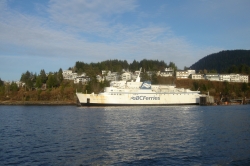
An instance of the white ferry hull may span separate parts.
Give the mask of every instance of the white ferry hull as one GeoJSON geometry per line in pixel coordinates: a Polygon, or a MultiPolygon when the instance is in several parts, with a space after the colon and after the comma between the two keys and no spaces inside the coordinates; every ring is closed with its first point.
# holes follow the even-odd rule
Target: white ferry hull
{"type": "Polygon", "coordinates": [[[200,95],[196,93],[189,93],[163,94],[132,94],[112,95],[108,95],[88,94],[76,93],[76,94],[78,98],[79,102],[82,106],[86,105],[87,106],[96,106],[101,105],[99,106],[122,105],[172,105],[198,105],[200,102],[200,95]]]}

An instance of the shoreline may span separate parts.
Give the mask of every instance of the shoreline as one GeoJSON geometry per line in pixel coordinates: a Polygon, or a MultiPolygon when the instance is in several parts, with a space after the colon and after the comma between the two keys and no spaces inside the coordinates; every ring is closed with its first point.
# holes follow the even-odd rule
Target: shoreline
{"type": "Polygon", "coordinates": [[[9,100],[5,101],[0,101],[0,105],[14,105],[12,106],[17,105],[33,105],[44,106],[42,105],[47,106],[45,105],[50,106],[48,105],[53,106],[58,106],[62,105],[60,106],[66,105],[64,106],[69,105],[75,105],[75,106],[77,105],[76,102],[68,101],[12,101],[9,100]]]}

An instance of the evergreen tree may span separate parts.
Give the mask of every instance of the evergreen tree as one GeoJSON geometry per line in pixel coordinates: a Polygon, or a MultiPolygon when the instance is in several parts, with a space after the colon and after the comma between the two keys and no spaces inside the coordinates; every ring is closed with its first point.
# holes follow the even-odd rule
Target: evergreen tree
{"type": "Polygon", "coordinates": [[[1,77],[0,80],[0,86],[3,86],[4,85],[4,81],[1,80],[1,77]]]}
{"type": "Polygon", "coordinates": [[[47,80],[46,84],[48,88],[52,88],[56,86],[56,79],[54,74],[50,73],[48,76],[48,80],[47,80]]]}
{"type": "Polygon", "coordinates": [[[0,80],[0,95],[4,95],[5,91],[4,81],[1,80],[1,77],[0,80]]]}
{"type": "Polygon", "coordinates": [[[58,79],[58,82],[60,85],[63,80],[63,73],[62,75],[63,72],[61,68],[60,68],[57,75],[58,79]]]}
{"type": "Polygon", "coordinates": [[[35,85],[37,88],[41,88],[43,84],[42,81],[40,74],[39,77],[38,75],[36,81],[35,85]]]}
{"type": "Polygon", "coordinates": [[[47,77],[44,69],[43,68],[40,72],[41,81],[42,83],[46,83],[47,79],[47,77]]]}
{"type": "Polygon", "coordinates": [[[12,81],[12,83],[10,85],[10,91],[17,92],[18,91],[18,87],[16,83],[12,81]]]}
{"type": "Polygon", "coordinates": [[[28,71],[25,72],[27,73],[23,73],[21,77],[20,81],[24,82],[26,87],[30,89],[33,87],[33,83],[35,82],[33,82],[35,79],[35,77],[33,73],[28,71]]]}

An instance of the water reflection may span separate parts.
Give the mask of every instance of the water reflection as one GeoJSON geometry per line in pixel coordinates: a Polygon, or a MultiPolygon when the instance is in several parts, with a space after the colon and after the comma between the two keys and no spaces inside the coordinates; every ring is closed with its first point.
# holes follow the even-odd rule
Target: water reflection
{"type": "Polygon", "coordinates": [[[105,122],[102,126],[106,133],[104,133],[106,142],[105,148],[107,153],[112,161],[126,162],[130,162],[139,160],[152,159],[169,155],[170,159],[175,156],[183,157],[188,156],[200,156],[200,148],[195,145],[195,142],[197,130],[201,124],[197,119],[198,114],[189,114],[189,112],[193,110],[194,107],[130,107],[130,109],[122,107],[110,107],[108,108],[104,108],[104,112],[105,122]]]}

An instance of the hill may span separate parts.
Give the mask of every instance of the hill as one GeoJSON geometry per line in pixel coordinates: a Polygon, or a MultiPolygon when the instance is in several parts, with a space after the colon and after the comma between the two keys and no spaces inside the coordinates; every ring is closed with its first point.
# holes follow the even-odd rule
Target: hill
{"type": "Polygon", "coordinates": [[[210,70],[215,70],[220,73],[226,73],[232,65],[233,66],[239,66],[243,64],[250,66],[250,50],[226,50],[228,51],[223,51],[216,53],[208,55],[205,57],[201,59],[189,67],[192,69],[197,70],[195,71],[201,70],[205,70],[203,69],[210,70]]]}

